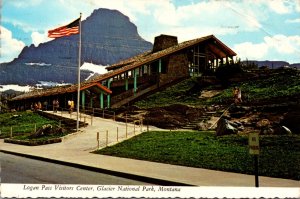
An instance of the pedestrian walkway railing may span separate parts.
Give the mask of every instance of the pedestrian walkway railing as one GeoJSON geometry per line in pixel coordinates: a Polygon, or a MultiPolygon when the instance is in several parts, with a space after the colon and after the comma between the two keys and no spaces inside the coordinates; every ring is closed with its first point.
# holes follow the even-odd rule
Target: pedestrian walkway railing
{"type": "Polygon", "coordinates": [[[103,148],[120,142],[133,137],[140,134],[145,131],[145,129],[143,125],[143,120],[141,119],[139,120],[135,120],[129,121],[129,120],[125,123],[118,123],[116,126],[106,130],[100,129],[97,132],[96,137],[95,135],[97,142],[97,149],[103,148]]]}
{"type": "MultiPolygon", "coordinates": [[[[143,121],[143,117],[136,118],[132,118],[130,115],[126,114],[122,116],[117,116],[115,112],[110,110],[97,108],[84,108],[80,106],[79,121],[86,123],[88,123],[93,127],[94,120],[98,118],[107,119],[111,119],[115,121],[119,121],[124,123],[116,123],[115,131],[110,130],[113,128],[107,129],[99,129],[97,138],[98,148],[106,147],[113,143],[117,143],[123,140],[125,140],[141,133],[145,131],[149,131],[148,125],[144,127],[143,121]]],[[[76,109],[72,110],[66,108],[60,107],[61,108],[56,108],[52,110],[54,114],[64,117],[76,120],[77,118],[77,113],[76,109]]]]}

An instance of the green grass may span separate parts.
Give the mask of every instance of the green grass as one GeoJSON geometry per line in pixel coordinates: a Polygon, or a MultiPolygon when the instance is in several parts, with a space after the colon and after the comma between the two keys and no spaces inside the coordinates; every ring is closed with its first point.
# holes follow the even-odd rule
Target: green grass
{"type": "MultiPolygon", "coordinates": [[[[242,96],[244,103],[250,103],[262,101],[275,100],[281,98],[287,98],[295,96],[299,96],[300,90],[300,75],[294,71],[284,71],[277,74],[267,77],[256,80],[251,80],[232,85],[224,90],[218,95],[214,97],[206,99],[199,99],[200,91],[196,93],[191,92],[191,87],[199,85],[196,78],[190,78],[177,84],[167,88],[166,90],[156,93],[142,100],[135,103],[138,107],[143,108],[147,108],[167,106],[173,104],[179,104],[199,106],[199,105],[220,104],[229,104],[233,103],[233,98],[232,91],[235,85],[236,86],[240,87],[242,91],[242,96]]],[[[212,87],[204,88],[209,90],[214,89],[213,85],[212,87]]]]}
{"type": "Polygon", "coordinates": [[[16,112],[12,113],[8,113],[0,114],[0,132],[1,130],[0,138],[6,138],[10,136],[11,126],[13,131],[13,136],[15,136],[27,134],[33,132],[35,127],[35,123],[37,129],[45,124],[58,125],[57,121],[50,120],[32,112],[16,112]],[[20,115],[17,117],[12,117],[15,115],[20,115]]]}
{"type": "Polygon", "coordinates": [[[145,108],[160,107],[169,105],[174,104],[186,104],[193,103],[193,102],[198,99],[194,96],[187,95],[188,90],[189,90],[196,84],[197,78],[193,77],[167,88],[161,92],[157,92],[143,100],[139,101],[134,104],[138,106],[138,107],[145,108]]]}
{"type": "MultiPolygon", "coordinates": [[[[253,156],[249,155],[248,142],[248,136],[234,135],[220,137],[216,137],[213,132],[180,131],[166,132],[153,131],[139,135],[131,139],[118,144],[95,152],[101,154],[137,159],[180,165],[226,171],[236,172],[240,173],[253,174],[253,156]]],[[[265,176],[279,177],[300,180],[300,136],[295,135],[289,136],[264,136],[260,137],[260,141],[261,149],[259,159],[259,174],[265,176]]]]}
{"type": "Polygon", "coordinates": [[[252,81],[243,82],[226,89],[219,95],[215,97],[207,100],[211,103],[228,103],[232,102],[232,90],[234,86],[238,86],[241,88],[242,92],[243,101],[247,103],[263,101],[272,101],[277,99],[275,98],[288,98],[294,96],[299,96],[300,90],[300,78],[299,74],[279,73],[279,74],[272,76],[268,78],[263,78],[258,80],[252,81]]]}

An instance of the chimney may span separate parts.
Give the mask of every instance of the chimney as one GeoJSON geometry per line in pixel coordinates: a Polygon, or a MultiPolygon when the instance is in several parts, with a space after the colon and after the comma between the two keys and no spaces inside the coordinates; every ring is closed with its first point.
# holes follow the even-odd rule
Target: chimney
{"type": "Polygon", "coordinates": [[[164,49],[168,48],[172,46],[178,45],[178,41],[176,36],[164,35],[160,35],[156,37],[155,38],[155,39],[153,47],[152,53],[154,53],[158,51],[160,51],[164,49]]]}

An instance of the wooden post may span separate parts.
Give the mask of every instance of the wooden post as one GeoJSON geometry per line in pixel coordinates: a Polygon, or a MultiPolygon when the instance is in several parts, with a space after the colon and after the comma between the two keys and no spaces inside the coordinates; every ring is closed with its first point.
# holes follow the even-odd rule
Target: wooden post
{"type": "Polygon", "coordinates": [[[84,90],[81,92],[82,96],[81,94],[82,100],[82,107],[84,111],[85,109],[85,91],[84,90]]]}
{"type": "MultiPolygon", "coordinates": [[[[107,108],[110,108],[110,104],[111,98],[110,94],[107,94],[107,108]]],[[[108,89],[110,89],[111,81],[113,80],[109,79],[106,81],[108,81],[107,86],[108,89]]]]}
{"type": "Polygon", "coordinates": [[[125,117],[126,121],[126,137],[127,139],[128,131],[127,132],[128,128],[127,124],[128,126],[127,121],[127,113],[125,117]]]}
{"type": "Polygon", "coordinates": [[[34,133],[36,133],[36,132],[37,127],[35,123],[34,125],[34,133]]]}
{"type": "Polygon", "coordinates": [[[117,143],[118,141],[118,133],[119,135],[118,126],[117,128],[117,143]]]}
{"type": "Polygon", "coordinates": [[[149,121],[147,121],[147,132],[149,132],[149,121]]]}
{"type": "Polygon", "coordinates": [[[97,132],[97,148],[98,150],[100,146],[98,145],[100,145],[99,140],[99,132],[97,132]]]}
{"type": "Polygon", "coordinates": [[[59,120],[59,126],[61,129],[61,120],[59,120]]]}
{"type": "Polygon", "coordinates": [[[104,95],[103,92],[104,91],[101,91],[100,96],[100,108],[103,109],[104,107],[104,96],[102,95],[104,95]]]}
{"type": "Polygon", "coordinates": [[[255,172],[254,170],[255,176],[255,187],[259,187],[259,179],[258,175],[259,177],[258,170],[258,155],[254,155],[254,162],[255,172]]]}
{"type": "Polygon", "coordinates": [[[93,98],[91,96],[90,101],[90,108],[93,108],[93,98]]]}
{"type": "Polygon", "coordinates": [[[137,88],[137,76],[135,68],[133,71],[134,81],[134,94],[136,94],[137,88]]]}
{"type": "Polygon", "coordinates": [[[162,61],[163,60],[159,59],[159,65],[158,68],[159,66],[158,71],[160,74],[162,71],[162,61]]]}
{"type": "Polygon", "coordinates": [[[125,84],[125,89],[127,92],[128,88],[128,79],[126,77],[125,84]]]}
{"type": "Polygon", "coordinates": [[[108,145],[108,130],[106,130],[106,148],[108,145]]]}

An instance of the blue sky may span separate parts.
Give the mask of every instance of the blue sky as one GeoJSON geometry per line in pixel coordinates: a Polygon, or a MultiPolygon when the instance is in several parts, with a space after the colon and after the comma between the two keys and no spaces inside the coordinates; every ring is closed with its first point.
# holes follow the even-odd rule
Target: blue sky
{"type": "Polygon", "coordinates": [[[248,59],[265,60],[280,60],[287,61],[291,63],[300,63],[300,0],[196,0],[2,0],[1,17],[1,50],[0,63],[11,61],[18,56],[22,49],[26,46],[33,44],[37,46],[41,43],[51,40],[47,37],[47,30],[66,24],[79,17],[79,12],[83,12],[83,20],[92,13],[94,9],[102,8],[117,9],[129,17],[131,21],[137,25],[139,34],[145,39],[153,43],[154,37],[161,34],[168,34],[177,36],[180,42],[187,40],[196,38],[207,35],[213,34],[235,51],[242,60],[248,59]]]}

